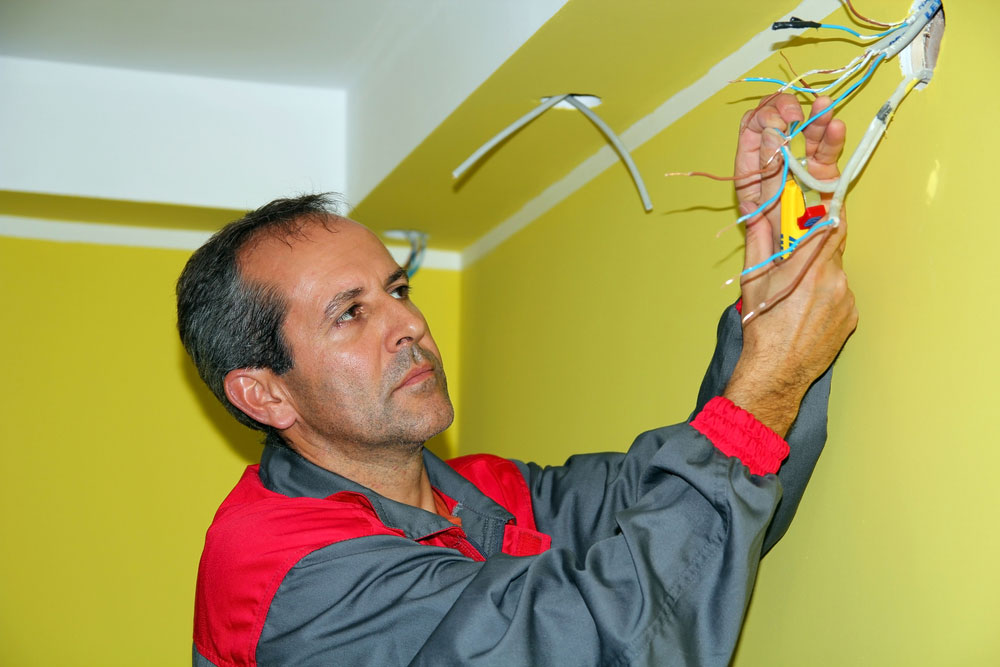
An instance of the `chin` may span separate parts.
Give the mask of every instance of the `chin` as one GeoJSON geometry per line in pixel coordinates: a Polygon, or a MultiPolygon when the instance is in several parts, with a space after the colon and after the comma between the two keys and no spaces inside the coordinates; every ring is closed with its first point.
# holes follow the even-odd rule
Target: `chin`
{"type": "Polygon", "coordinates": [[[421,429],[421,437],[422,441],[428,440],[444,431],[453,423],[454,417],[454,410],[449,399],[444,398],[443,405],[439,407],[431,412],[423,413],[427,418],[421,429]]]}

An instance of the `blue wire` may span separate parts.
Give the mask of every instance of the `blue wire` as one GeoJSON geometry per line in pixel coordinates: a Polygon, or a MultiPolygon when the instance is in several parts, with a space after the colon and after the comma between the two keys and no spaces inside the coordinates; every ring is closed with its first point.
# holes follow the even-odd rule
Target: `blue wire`
{"type": "Polygon", "coordinates": [[[872,39],[883,37],[892,33],[906,26],[906,23],[892,28],[882,33],[871,35],[863,35],[847,27],[833,24],[820,24],[820,28],[835,29],[845,31],[859,38],[872,39]]]}
{"type": "MultiPolygon", "coordinates": [[[[833,219],[828,219],[828,221],[817,224],[812,227],[801,237],[788,248],[773,254],[761,262],[742,271],[739,276],[746,275],[762,268],[780,257],[788,255],[795,251],[798,245],[807,238],[816,230],[833,224],[833,219]]],[[[737,223],[756,214],[761,210],[777,199],[783,191],[785,186],[788,169],[788,161],[792,159],[787,146],[782,145],[781,149],[784,160],[784,168],[782,176],[782,186],[774,197],[754,212],[740,218],[737,223]]],[[[794,129],[796,123],[792,123],[789,129],[794,129]]]]}
{"type": "Polygon", "coordinates": [[[748,82],[760,82],[773,83],[788,87],[790,89],[800,92],[812,93],[821,92],[810,88],[795,86],[788,86],[788,82],[773,78],[759,77],[748,77],[742,80],[748,82]]]}
{"type": "Polygon", "coordinates": [[[812,227],[797,241],[787,249],[778,252],[772,255],[758,264],[743,270],[739,276],[743,276],[758,270],[766,266],[782,256],[789,255],[796,250],[799,244],[800,244],[818,229],[832,225],[834,220],[829,219],[825,222],[816,224],[812,227]]]}
{"type": "Polygon", "coordinates": [[[886,57],[884,53],[878,56],[873,62],[864,76],[849,88],[841,95],[832,101],[830,105],[820,113],[810,118],[801,125],[787,137],[789,139],[793,138],[799,134],[815,120],[829,112],[856,89],[871,77],[874,71],[877,67],[886,57]]]}

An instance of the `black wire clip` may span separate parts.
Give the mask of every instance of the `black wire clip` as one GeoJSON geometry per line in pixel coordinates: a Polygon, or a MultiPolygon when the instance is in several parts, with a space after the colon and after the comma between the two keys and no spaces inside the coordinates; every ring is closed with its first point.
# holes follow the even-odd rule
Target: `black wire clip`
{"type": "Polygon", "coordinates": [[[789,21],[777,21],[772,24],[772,30],[792,29],[821,28],[821,23],[813,21],[809,21],[792,16],[789,21]]]}

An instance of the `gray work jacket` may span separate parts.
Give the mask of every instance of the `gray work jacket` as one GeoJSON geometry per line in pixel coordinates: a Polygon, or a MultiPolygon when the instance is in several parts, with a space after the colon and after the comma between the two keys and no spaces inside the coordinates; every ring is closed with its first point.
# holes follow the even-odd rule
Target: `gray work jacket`
{"type": "MultiPolygon", "coordinates": [[[[806,394],[798,418],[787,436],[791,452],[778,475],[753,476],[739,460],[722,455],[707,438],[685,423],[640,434],[626,453],[579,455],[556,468],[516,462],[530,490],[537,529],[552,537],[552,548],[536,556],[516,557],[500,553],[499,533],[512,516],[430,452],[424,454],[432,485],[459,502],[455,512],[469,541],[486,559],[474,560],[453,549],[417,544],[415,538],[452,527],[444,517],[386,499],[368,489],[307,462],[289,449],[266,448],[259,478],[269,491],[289,497],[323,498],[346,491],[365,495],[383,524],[401,530],[403,535],[359,535],[306,553],[284,576],[266,609],[255,653],[258,665],[728,665],[735,647],[761,557],[786,531],[825,441],[829,371],[806,394]]],[[[741,350],[740,314],[730,307],[720,320],[718,345],[699,393],[696,411],[724,389],[741,350]]],[[[195,648],[195,665],[214,665],[195,648]]]]}

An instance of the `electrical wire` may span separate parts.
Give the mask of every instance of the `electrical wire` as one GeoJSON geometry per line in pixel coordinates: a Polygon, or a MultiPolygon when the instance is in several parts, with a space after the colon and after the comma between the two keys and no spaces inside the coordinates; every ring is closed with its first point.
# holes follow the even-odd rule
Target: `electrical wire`
{"type": "MultiPolygon", "coordinates": [[[[741,322],[745,327],[750,321],[766,312],[779,303],[795,290],[819,255],[826,242],[825,236],[834,230],[834,225],[824,227],[818,236],[810,237],[812,239],[821,239],[816,241],[817,245],[795,278],[784,288],[762,302],[755,308],[744,315],[741,322]]],[[[806,241],[805,235],[796,246],[806,241]]]]}
{"type": "Polygon", "coordinates": [[[904,21],[893,23],[887,23],[874,20],[867,17],[861,14],[855,8],[850,0],[844,0],[845,3],[850,13],[852,14],[858,19],[871,25],[879,27],[891,27],[902,24],[904,21]]]}
{"type": "Polygon", "coordinates": [[[790,139],[799,134],[819,117],[830,112],[831,110],[871,77],[878,65],[885,60],[886,56],[881,53],[872,63],[863,77],[853,84],[843,93],[832,101],[830,105],[822,111],[806,121],[795,130],[787,139],[790,139]]]}
{"type": "Polygon", "coordinates": [[[492,149],[543,113],[557,104],[564,101],[584,114],[599,130],[612,145],[626,166],[637,188],[645,211],[650,212],[653,207],[644,182],[630,154],[624,144],[614,131],[595,113],[591,110],[572,93],[551,97],[509,125],[481,146],[452,172],[452,177],[458,179],[473,165],[485,156],[492,149]]]}
{"type": "Polygon", "coordinates": [[[779,84],[781,87],[778,92],[782,92],[789,89],[801,92],[819,95],[829,90],[838,88],[867,64],[874,54],[872,51],[867,51],[846,66],[831,70],[814,70],[805,73],[787,82],[779,79],[767,77],[747,77],[736,81],[743,82],[763,82],[779,84]],[[841,76],[829,84],[819,88],[794,85],[809,75],[844,72],[841,76]]]}
{"type": "Polygon", "coordinates": [[[868,40],[881,38],[903,28],[905,26],[901,25],[893,27],[888,30],[878,34],[872,35],[864,35],[848,27],[835,24],[820,24],[820,28],[841,30],[842,31],[847,32],[858,38],[868,40]]]}
{"type": "Polygon", "coordinates": [[[724,284],[724,286],[730,285],[739,279],[745,276],[758,271],[771,265],[775,260],[786,257],[793,253],[807,239],[820,230],[830,227],[834,227],[838,226],[839,222],[832,219],[828,219],[814,225],[794,244],[788,248],[776,252],[760,262],[750,267],[745,268],[737,275],[727,280],[724,284]]]}
{"type": "Polygon", "coordinates": [[[905,24],[896,25],[881,33],[873,35],[864,35],[848,27],[836,24],[829,24],[806,20],[792,16],[789,20],[773,22],[771,30],[799,29],[832,29],[847,32],[858,38],[867,40],[874,39],[879,39],[905,27],[905,24]]]}
{"type": "Polygon", "coordinates": [[[653,207],[643,180],[629,152],[617,134],[595,113],[573,95],[566,96],[566,101],[575,107],[589,119],[604,135],[618,153],[625,164],[637,188],[645,211],[650,212],[653,207]]]}
{"type": "Polygon", "coordinates": [[[568,97],[570,95],[559,95],[551,98],[542,103],[509,125],[479,148],[456,168],[452,173],[452,178],[459,179],[471,166],[477,162],[493,148],[546,111],[568,97]]]}
{"type": "Polygon", "coordinates": [[[793,83],[801,83],[802,86],[806,88],[813,88],[805,79],[805,75],[799,75],[795,69],[787,55],[783,51],[779,51],[779,54],[786,64],[790,72],[794,78],[790,80],[793,83]]]}
{"type": "Polygon", "coordinates": [[[740,224],[762,212],[779,199],[787,181],[788,171],[788,161],[784,161],[782,171],[781,180],[781,184],[774,196],[770,198],[753,211],[738,218],[734,224],[740,224]]]}
{"type": "MultiPolygon", "coordinates": [[[[826,215],[786,248],[747,268],[723,284],[729,285],[750,275],[774,266],[777,260],[788,257],[809,242],[816,241],[816,247],[789,284],[760,303],[743,317],[744,324],[766,312],[794,291],[816,260],[825,244],[825,237],[840,225],[844,200],[851,184],[857,179],[879,142],[900,103],[916,86],[930,82],[937,55],[936,48],[931,59],[924,58],[916,72],[904,67],[904,78],[876,114],[838,178],[823,181],[811,175],[804,164],[791,155],[788,144],[820,117],[830,112],[873,76],[878,66],[898,54],[918,37],[941,10],[942,0],[917,0],[905,20],[891,24],[872,20],[858,13],[849,0],[844,0],[850,12],[862,21],[888,29],[877,35],[864,35],[843,26],[804,21],[795,17],[772,25],[773,29],[822,27],[843,30],[862,38],[879,40],[845,66],[835,69],[815,69],[798,76],[785,57],[794,78],[788,81],[766,77],[748,77],[737,81],[774,83],[781,88],[762,99],[754,110],[741,121],[740,134],[744,131],[751,118],[773,98],[788,89],[804,93],[820,93],[837,88],[854,78],[857,73],[867,67],[863,75],[821,111],[803,122],[792,123],[785,133],[776,128],[766,128],[782,137],[781,144],[759,171],[731,176],[719,176],[703,172],[683,172],[689,176],[703,176],[717,180],[734,181],[755,177],[773,178],[777,170],[765,175],[779,154],[782,162],[780,184],[775,194],[753,211],[742,216],[719,232],[747,221],[771,207],[786,189],[790,171],[801,188],[825,194],[826,215]],[[836,80],[822,87],[807,85],[805,77],[840,73],[836,80]]],[[[940,30],[935,37],[940,41],[940,30]]],[[[667,176],[682,174],[674,172],[667,176]]]]}
{"type": "Polygon", "coordinates": [[[897,87],[870,123],[869,127],[848,161],[838,181],[829,205],[829,215],[831,219],[838,220],[849,185],[855,180],[868,161],[872,153],[882,137],[896,109],[906,95],[922,80],[919,75],[902,81],[897,87]]]}

